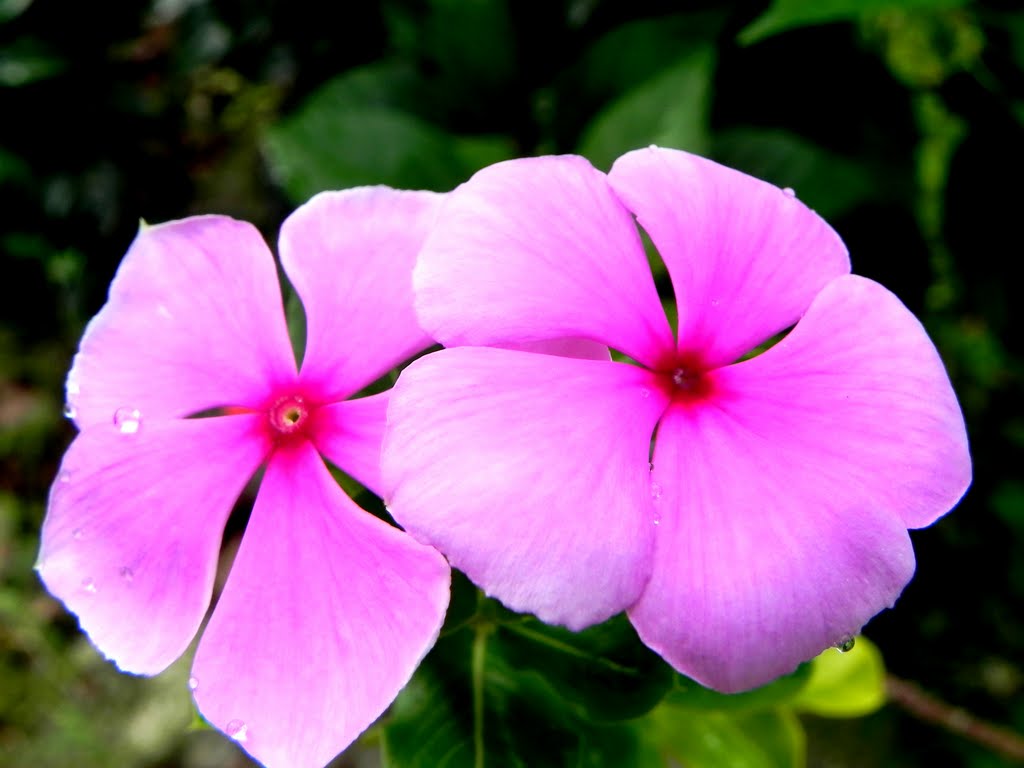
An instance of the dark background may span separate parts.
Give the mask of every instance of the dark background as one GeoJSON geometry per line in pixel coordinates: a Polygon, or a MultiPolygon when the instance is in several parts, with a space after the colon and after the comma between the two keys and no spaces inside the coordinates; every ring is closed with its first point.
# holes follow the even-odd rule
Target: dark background
{"type": "MultiPolygon", "coordinates": [[[[193,718],[183,686],[184,664],[148,682],[120,675],[78,634],[75,620],[42,591],[32,570],[47,490],[74,429],[61,416],[63,380],[84,324],[101,307],[110,279],[143,218],[153,223],[197,213],[226,213],[255,222],[273,244],[282,218],[317,190],[370,183],[448,190],[483,165],[510,156],[580,151],[603,169],[622,151],[652,143],[697,151],[795,190],[837,228],[850,248],[855,271],[888,285],[922,319],[943,355],[967,418],[976,478],[964,501],[947,519],[914,534],[919,572],[895,608],[872,621],[865,633],[882,649],[889,672],[980,718],[1024,731],[1024,509],[1021,290],[1009,277],[1023,256],[1019,235],[1024,207],[1024,10],[1012,2],[778,2],[777,26],[748,27],[767,9],[767,2],[668,2],[597,0],[404,0],[336,4],[344,23],[328,20],[320,2],[213,2],[194,0],[118,3],[0,0],[0,764],[17,766],[115,766],[243,765],[241,754],[218,734],[184,730],[193,718]]],[[[1010,759],[892,705],[864,719],[807,722],[811,766],[1001,766],[1010,759]]],[[[371,761],[371,746],[344,759],[371,761]]]]}

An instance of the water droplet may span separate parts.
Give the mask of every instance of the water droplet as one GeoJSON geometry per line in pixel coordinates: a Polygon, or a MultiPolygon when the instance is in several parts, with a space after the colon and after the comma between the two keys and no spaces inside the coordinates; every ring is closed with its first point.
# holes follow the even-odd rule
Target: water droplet
{"type": "Polygon", "coordinates": [[[652,144],[654,143],[650,144],[648,148],[654,150],[658,149],[659,148],[657,144],[652,144]]]}
{"type": "Polygon", "coordinates": [[[58,482],[62,484],[70,483],[71,479],[71,473],[66,470],[59,472],[58,478],[58,482]]]}
{"type": "Polygon", "coordinates": [[[69,419],[73,419],[77,416],[77,411],[74,405],[70,402],[66,402],[63,407],[63,414],[65,418],[69,419]]]}
{"type": "Polygon", "coordinates": [[[790,187],[786,187],[781,190],[785,196],[789,198],[796,198],[796,193],[794,189],[790,187]]]}
{"type": "Polygon", "coordinates": [[[113,417],[113,422],[119,429],[122,434],[135,434],[141,426],[142,418],[140,411],[137,409],[123,407],[116,410],[113,417]]]}
{"type": "Polygon", "coordinates": [[[197,690],[199,686],[199,682],[197,678],[193,676],[188,679],[188,686],[191,691],[197,690]]]}
{"type": "Polygon", "coordinates": [[[80,391],[80,386],[77,381],[77,380],[69,378],[66,383],[66,391],[69,396],[79,395],[80,391]]]}
{"type": "Polygon", "coordinates": [[[720,305],[720,300],[718,299],[712,299],[710,302],[711,306],[715,306],[716,307],[720,305]]]}
{"type": "Polygon", "coordinates": [[[245,742],[247,739],[247,726],[242,720],[230,720],[225,727],[225,733],[234,740],[240,742],[245,742]]]}
{"type": "Polygon", "coordinates": [[[663,491],[662,487],[657,482],[652,482],[651,487],[651,493],[653,500],[657,501],[661,499],[663,491]]]}
{"type": "Polygon", "coordinates": [[[119,572],[122,579],[127,582],[130,583],[134,580],[134,571],[126,566],[121,568],[119,572]]]}
{"type": "Polygon", "coordinates": [[[164,304],[160,304],[157,308],[158,315],[168,320],[172,320],[173,316],[169,309],[164,304]]]}
{"type": "Polygon", "coordinates": [[[835,648],[841,653],[846,653],[851,651],[855,647],[856,639],[854,636],[847,636],[836,643],[835,648]]]}
{"type": "Polygon", "coordinates": [[[83,536],[83,532],[82,528],[75,528],[72,532],[72,538],[75,540],[81,540],[83,536]]]}
{"type": "Polygon", "coordinates": [[[650,397],[650,390],[646,388],[643,388],[640,390],[640,394],[642,398],[647,399],[650,397]]]}
{"type": "Polygon", "coordinates": [[[81,583],[82,589],[87,592],[91,594],[95,594],[97,592],[97,588],[95,582],[92,578],[85,578],[81,583]]]}

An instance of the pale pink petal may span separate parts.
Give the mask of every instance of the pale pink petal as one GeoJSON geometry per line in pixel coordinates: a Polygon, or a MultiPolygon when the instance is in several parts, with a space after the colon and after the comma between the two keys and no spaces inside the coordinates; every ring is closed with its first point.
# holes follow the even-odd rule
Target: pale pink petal
{"type": "Polygon", "coordinates": [[[419,327],[412,305],[411,273],[415,259],[443,196],[437,193],[400,191],[384,187],[365,187],[319,194],[289,216],[282,226],[279,245],[282,263],[304,306],[307,326],[305,354],[302,365],[302,380],[323,392],[326,401],[342,400],[434,342],[419,327]]]}
{"type": "Polygon", "coordinates": [[[804,318],[788,336],[764,354],[719,372],[722,386],[744,393],[738,404],[764,440],[785,440],[804,465],[843,489],[843,495],[870,499],[873,506],[899,516],[908,528],[927,526],[955,506],[970,484],[972,471],[964,420],[941,359],[920,323],[892,293],[872,280],[847,275],[830,283],[816,298],[804,318]]]}
{"type": "Polygon", "coordinates": [[[653,525],[649,464],[650,435],[668,400],[651,373],[635,366],[489,348],[446,349],[417,360],[402,373],[392,393],[382,458],[385,498],[395,519],[417,538],[438,548],[478,585],[514,610],[534,613],[543,620],[577,629],[604,620],[632,603],[647,580],[653,525]]]}
{"type": "Polygon", "coordinates": [[[631,615],[643,640],[683,672],[717,689],[732,691],[760,685],[857,631],[878,611],[892,605],[913,573],[913,555],[905,527],[928,524],[955,504],[970,482],[970,463],[962,417],[937,353],[920,325],[894,295],[870,280],[846,275],[827,284],[795,329],[775,347],[748,361],[712,372],[712,401],[672,408],[658,427],[653,476],[662,487],[662,514],[651,581],[631,615]]]}
{"type": "Polygon", "coordinates": [[[564,337],[589,339],[613,347],[644,363],[653,363],[674,345],[632,215],[615,198],[604,175],[579,156],[562,156],[512,160],[484,168],[450,195],[413,271],[417,310],[426,330],[445,345],[501,345],[564,337]]]}
{"type": "Polygon", "coordinates": [[[873,615],[893,603],[914,572],[914,561],[909,536],[898,516],[832,481],[839,468],[824,478],[817,474],[819,463],[778,439],[761,436],[757,414],[728,408],[672,406],[659,425],[654,456],[654,480],[660,487],[661,522],[656,533],[653,573],[644,593],[628,613],[642,640],[679,671],[705,685],[724,692],[735,692],[763,685],[858,631],[873,615]]]}
{"type": "Polygon", "coordinates": [[[320,768],[349,744],[389,706],[437,637],[449,599],[450,569],[441,555],[357,507],[338,487],[310,443],[302,443],[272,456],[228,581],[199,645],[193,668],[194,695],[201,713],[268,768],[320,768]]]}
{"type": "Polygon", "coordinates": [[[851,270],[846,248],[828,224],[787,191],[700,157],[680,151],[653,147],[628,153],[617,160],[609,175],[611,185],[657,246],[673,280],[679,315],[678,346],[682,353],[697,353],[709,367],[729,363],[798,320],[818,291],[830,280],[851,270]]]}
{"type": "Polygon", "coordinates": [[[97,648],[125,671],[141,674],[159,673],[185,650],[201,623],[209,604],[223,528],[234,502],[270,448],[258,416],[246,415],[196,420],[141,422],[135,432],[123,433],[115,425],[101,424],[84,430],[70,445],[50,494],[37,569],[48,590],[78,616],[81,625],[97,648]]]}
{"type": "Polygon", "coordinates": [[[315,423],[316,429],[314,440],[317,447],[326,458],[378,495],[382,494],[380,474],[380,455],[390,390],[376,395],[334,403],[319,410],[315,423]]]}
{"type": "Polygon", "coordinates": [[[221,216],[202,216],[154,226],[143,226],[125,257],[112,284],[107,303],[88,325],[67,381],[68,402],[78,427],[111,422],[118,409],[138,410],[148,420],[181,416],[224,405],[258,407],[275,384],[295,378],[296,367],[284,320],[280,289],[273,257],[257,230],[252,225],[221,216]]]}

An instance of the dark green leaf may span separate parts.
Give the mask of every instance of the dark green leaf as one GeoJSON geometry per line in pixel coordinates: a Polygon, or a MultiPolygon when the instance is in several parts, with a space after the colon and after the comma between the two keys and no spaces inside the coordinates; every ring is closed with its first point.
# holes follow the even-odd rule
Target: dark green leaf
{"type": "Polygon", "coordinates": [[[948,8],[964,5],[968,0],[774,0],[769,9],[741,31],[738,38],[741,43],[750,44],[791,29],[817,24],[840,21],[857,20],[865,14],[886,9],[948,8]]]}
{"type": "Polygon", "coordinates": [[[599,168],[608,169],[617,157],[627,151],[652,144],[700,153],[706,151],[709,102],[714,53],[710,46],[704,45],[693,48],[671,67],[627,92],[598,115],[584,133],[578,150],[599,168]]]}
{"type": "Polygon", "coordinates": [[[662,660],[639,641],[632,626],[623,615],[602,624],[577,633],[530,619],[501,626],[494,639],[495,650],[516,670],[536,672],[582,716],[592,720],[605,721],[637,717],[653,708],[671,688],[672,672],[662,660]]]}
{"type": "Polygon", "coordinates": [[[760,710],[772,708],[789,703],[804,687],[811,676],[811,664],[804,664],[791,674],[780,678],[762,687],[746,692],[734,694],[724,694],[704,687],[686,677],[676,674],[671,692],[666,696],[666,702],[678,708],[705,711],[717,711],[760,710]]]}

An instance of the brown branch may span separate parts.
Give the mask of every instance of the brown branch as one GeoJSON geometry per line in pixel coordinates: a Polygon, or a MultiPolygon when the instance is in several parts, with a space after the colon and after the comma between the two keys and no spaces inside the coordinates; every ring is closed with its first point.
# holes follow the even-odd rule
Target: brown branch
{"type": "Polygon", "coordinates": [[[924,690],[918,684],[887,674],[886,685],[889,701],[920,720],[940,727],[974,742],[1012,761],[1024,763],[1024,737],[1010,729],[987,722],[962,709],[949,704],[924,690]]]}

